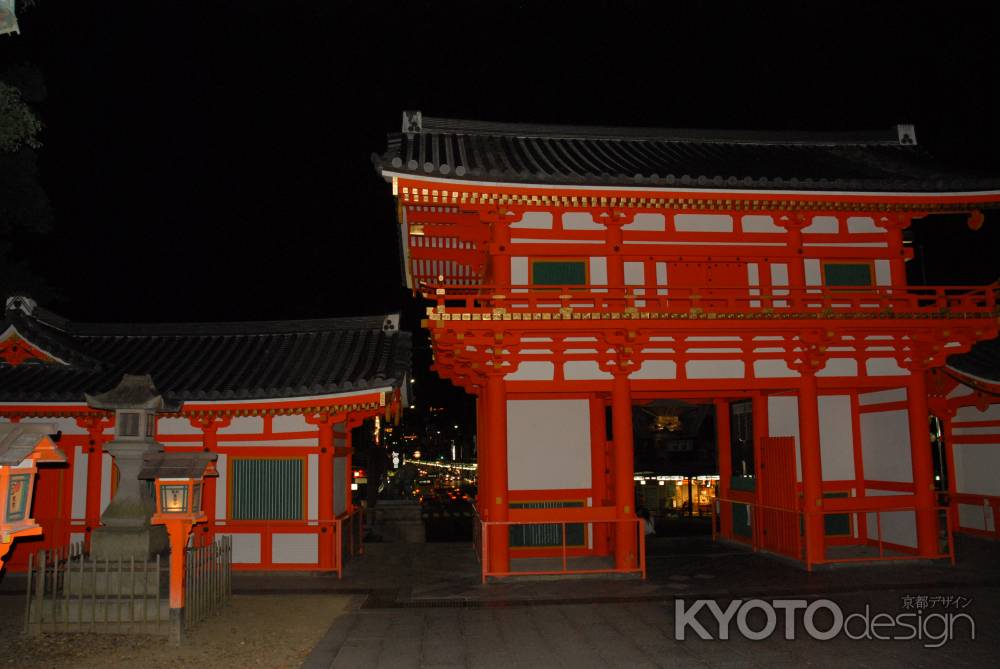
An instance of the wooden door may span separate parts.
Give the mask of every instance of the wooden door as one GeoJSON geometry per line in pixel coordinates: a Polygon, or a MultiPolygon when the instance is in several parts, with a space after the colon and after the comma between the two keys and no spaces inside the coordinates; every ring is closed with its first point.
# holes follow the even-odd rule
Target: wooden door
{"type": "Polygon", "coordinates": [[[760,525],[757,532],[762,549],[801,560],[801,527],[797,501],[795,441],[793,437],[764,437],[761,442],[761,461],[758,468],[761,497],[761,507],[758,517],[760,525]]]}

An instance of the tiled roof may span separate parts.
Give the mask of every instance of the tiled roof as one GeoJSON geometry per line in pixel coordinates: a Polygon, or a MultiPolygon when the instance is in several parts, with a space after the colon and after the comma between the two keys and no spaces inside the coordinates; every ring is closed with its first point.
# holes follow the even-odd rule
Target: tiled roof
{"type": "Polygon", "coordinates": [[[439,119],[422,116],[420,112],[404,112],[402,132],[389,134],[386,152],[372,157],[379,171],[469,181],[570,185],[639,186],[747,190],[795,190],[879,192],[952,192],[1000,190],[1000,176],[953,170],[941,164],[917,144],[913,127],[902,125],[884,132],[836,133],[713,131],[535,125],[439,119]]]}
{"type": "Polygon", "coordinates": [[[55,362],[26,361],[14,366],[0,358],[0,402],[84,402],[84,393],[98,394],[116,387],[124,374],[149,374],[160,393],[168,400],[237,400],[259,398],[291,398],[399,385],[410,368],[411,334],[399,331],[397,315],[289,321],[145,324],[75,323],[25,301],[11,298],[0,322],[0,336],[12,326],[24,340],[59,360],[55,362]]]}
{"type": "Polygon", "coordinates": [[[973,380],[978,380],[1000,386],[1000,337],[994,339],[978,342],[966,353],[950,356],[947,361],[948,367],[973,380]]]}

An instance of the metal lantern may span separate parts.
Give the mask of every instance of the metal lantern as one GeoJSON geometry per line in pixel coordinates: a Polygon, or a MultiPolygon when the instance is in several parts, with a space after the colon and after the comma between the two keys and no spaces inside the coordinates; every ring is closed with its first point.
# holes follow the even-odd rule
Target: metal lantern
{"type": "Polygon", "coordinates": [[[155,492],[156,514],[153,519],[154,525],[171,518],[183,518],[197,523],[205,520],[206,515],[202,508],[202,493],[204,477],[216,475],[213,460],[217,455],[209,453],[159,453],[145,458],[139,479],[155,479],[155,492]]]}

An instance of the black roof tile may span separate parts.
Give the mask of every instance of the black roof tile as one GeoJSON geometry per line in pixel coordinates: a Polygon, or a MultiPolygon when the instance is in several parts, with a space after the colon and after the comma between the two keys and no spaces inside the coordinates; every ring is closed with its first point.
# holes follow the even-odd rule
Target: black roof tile
{"type": "Polygon", "coordinates": [[[0,334],[13,325],[22,337],[68,364],[27,362],[12,366],[0,358],[0,401],[83,402],[85,393],[97,394],[115,387],[124,374],[149,374],[162,395],[169,400],[238,400],[260,398],[290,398],[399,385],[410,368],[411,334],[397,330],[398,319],[391,315],[288,321],[196,323],[75,323],[39,307],[29,308],[9,304],[0,322],[0,334]]]}
{"type": "Polygon", "coordinates": [[[511,183],[621,185],[677,186],[749,190],[758,189],[850,190],[865,192],[951,192],[1000,190],[1000,174],[981,174],[944,165],[917,144],[908,125],[886,131],[813,133],[799,132],[721,131],[594,127],[502,123],[431,118],[416,112],[404,112],[404,132],[389,134],[386,152],[372,157],[377,168],[384,172],[485,181],[497,180],[511,183]]]}
{"type": "Polygon", "coordinates": [[[950,356],[947,361],[947,365],[962,374],[994,384],[1000,384],[1000,337],[994,339],[978,342],[966,353],[950,356]]]}

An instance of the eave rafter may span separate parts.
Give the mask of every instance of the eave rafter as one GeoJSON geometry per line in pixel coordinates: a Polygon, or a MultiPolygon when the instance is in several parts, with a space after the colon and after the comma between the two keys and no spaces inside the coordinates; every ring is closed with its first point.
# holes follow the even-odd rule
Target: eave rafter
{"type": "Polygon", "coordinates": [[[948,194],[781,192],[770,193],[747,191],[665,191],[633,189],[526,187],[515,184],[490,185],[443,183],[400,178],[396,184],[397,197],[401,205],[445,205],[461,208],[486,207],[515,209],[519,207],[540,208],[553,207],[561,209],[618,208],[652,211],[666,210],[703,213],[732,212],[863,212],[968,213],[972,223],[980,218],[982,209],[1000,206],[1000,197],[992,193],[964,193],[948,194]]]}

